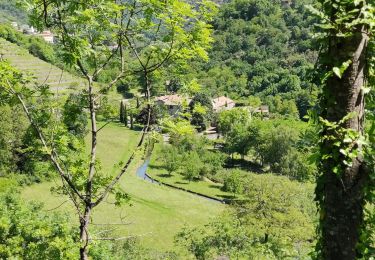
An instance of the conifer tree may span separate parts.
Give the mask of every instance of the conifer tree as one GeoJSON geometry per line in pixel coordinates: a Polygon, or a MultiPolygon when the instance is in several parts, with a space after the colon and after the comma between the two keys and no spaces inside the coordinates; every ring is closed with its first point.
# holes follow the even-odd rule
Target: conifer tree
{"type": "Polygon", "coordinates": [[[120,123],[124,123],[124,108],[123,101],[121,101],[120,104],[120,112],[119,119],[120,123]]]}
{"type": "Polygon", "coordinates": [[[127,128],[128,124],[128,118],[127,107],[125,104],[123,107],[123,114],[124,112],[123,117],[123,122],[127,128]]]}

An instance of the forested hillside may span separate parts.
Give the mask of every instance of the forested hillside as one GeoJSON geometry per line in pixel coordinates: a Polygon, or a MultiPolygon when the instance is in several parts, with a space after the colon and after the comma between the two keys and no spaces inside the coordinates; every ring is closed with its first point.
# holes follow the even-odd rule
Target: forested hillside
{"type": "Polygon", "coordinates": [[[26,14],[24,10],[23,10],[17,5],[17,1],[14,1],[0,0],[0,23],[3,23],[16,22],[19,24],[27,24],[28,19],[26,14]]]}
{"type": "Polygon", "coordinates": [[[29,9],[27,14],[13,1],[0,0],[0,259],[130,259],[170,260],[189,259],[205,260],[210,259],[373,259],[375,252],[375,109],[374,95],[375,73],[375,8],[370,0],[118,0],[63,1],[59,0],[23,0],[29,9]],[[20,30],[12,22],[29,25],[31,30],[20,30]]]}
{"type": "Polygon", "coordinates": [[[182,67],[170,66],[165,73],[154,76],[154,84],[160,93],[177,91],[196,78],[203,90],[210,96],[226,95],[245,105],[250,105],[249,97],[256,96],[260,98],[262,102],[270,106],[272,112],[285,114],[279,104],[284,102],[289,108],[289,114],[293,114],[293,106],[298,109],[297,113],[302,118],[317,98],[317,89],[312,80],[312,74],[317,58],[317,44],[312,37],[312,28],[316,20],[307,9],[307,5],[312,4],[313,0],[282,1],[278,0],[233,0],[221,4],[218,13],[212,23],[214,41],[211,48],[208,52],[209,58],[207,62],[196,61],[182,67]],[[166,81],[172,82],[169,86],[165,86],[166,81]]]}
{"type": "Polygon", "coordinates": [[[251,95],[263,96],[281,94],[286,97],[294,97],[299,93],[312,87],[308,80],[308,74],[313,68],[317,55],[313,48],[313,42],[310,36],[314,19],[308,13],[306,6],[312,2],[308,0],[291,1],[291,4],[284,5],[278,0],[257,0],[251,1],[235,0],[223,5],[213,24],[215,41],[210,52],[210,61],[204,65],[198,74],[203,83],[210,91],[222,94],[226,93],[234,98],[245,97],[251,95]]]}
{"type": "Polygon", "coordinates": [[[272,112],[279,112],[275,106],[275,100],[269,96],[280,95],[282,100],[290,100],[288,104],[295,103],[302,118],[306,114],[307,109],[315,98],[314,87],[310,80],[309,74],[313,69],[317,55],[313,47],[313,42],[310,36],[314,19],[309,15],[305,5],[313,1],[293,1],[289,4],[284,5],[279,1],[244,1],[238,0],[222,6],[218,16],[214,22],[214,34],[215,42],[210,53],[210,61],[206,64],[202,65],[197,74],[203,85],[215,95],[226,94],[233,98],[247,101],[249,95],[258,96],[271,107],[272,112]]]}

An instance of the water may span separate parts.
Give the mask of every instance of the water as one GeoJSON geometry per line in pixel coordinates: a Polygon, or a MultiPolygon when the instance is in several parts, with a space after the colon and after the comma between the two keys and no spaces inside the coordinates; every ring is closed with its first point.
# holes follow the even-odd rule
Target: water
{"type": "MultiPolygon", "coordinates": [[[[150,183],[161,185],[161,183],[151,178],[147,175],[147,169],[150,162],[150,157],[149,157],[147,158],[146,158],[143,164],[137,169],[136,173],[137,177],[138,177],[150,183]]],[[[186,190],[175,187],[171,185],[165,184],[167,186],[171,188],[172,188],[185,191],[186,192],[190,193],[199,197],[204,198],[211,201],[219,203],[226,203],[222,200],[216,199],[215,198],[211,198],[202,194],[200,194],[186,190]]]]}
{"type": "Polygon", "coordinates": [[[146,173],[148,166],[150,162],[150,157],[148,157],[141,166],[137,169],[136,174],[138,177],[151,183],[158,184],[160,185],[160,183],[150,178],[146,173]]]}

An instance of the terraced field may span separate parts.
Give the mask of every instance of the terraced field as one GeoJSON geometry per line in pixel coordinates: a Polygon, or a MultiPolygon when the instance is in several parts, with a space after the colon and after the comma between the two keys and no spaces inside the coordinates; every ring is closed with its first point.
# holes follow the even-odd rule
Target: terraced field
{"type": "Polygon", "coordinates": [[[51,90],[55,91],[59,93],[64,93],[69,92],[69,89],[83,87],[85,83],[84,80],[68,72],[64,71],[59,68],[36,57],[32,55],[26,50],[0,37],[0,54],[11,63],[15,67],[34,76],[38,83],[43,84],[47,84],[51,86],[51,90]]]}

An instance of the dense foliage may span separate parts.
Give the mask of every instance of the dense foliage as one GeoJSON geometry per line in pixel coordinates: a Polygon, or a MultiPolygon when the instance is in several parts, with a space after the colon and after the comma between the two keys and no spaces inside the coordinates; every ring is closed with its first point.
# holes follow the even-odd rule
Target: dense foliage
{"type": "Polygon", "coordinates": [[[16,189],[14,182],[6,179],[0,179],[0,185],[1,189],[0,194],[0,228],[0,258],[5,259],[13,258],[32,259],[76,259],[77,255],[74,250],[75,246],[74,233],[69,225],[67,217],[63,214],[51,214],[42,209],[41,203],[25,203],[15,191],[16,189]]]}
{"type": "Polygon", "coordinates": [[[24,10],[20,9],[18,5],[17,6],[17,1],[13,1],[1,0],[0,3],[0,23],[11,22],[16,22],[20,24],[26,24],[28,20],[27,15],[24,10]]]}
{"type": "Polygon", "coordinates": [[[271,175],[242,174],[246,175],[242,182],[246,200],[216,219],[204,228],[186,229],[180,232],[176,239],[179,245],[183,245],[198,259],[208,259],[220,257],[228,257],[238,259],[246,258],[253,259],[262,258],[267,259],[306,258],[313,246],[314,239],[315,211],[312,201],[313,191],[312,186],[290,181],[283,177],[275,177],[271,175]]]}

